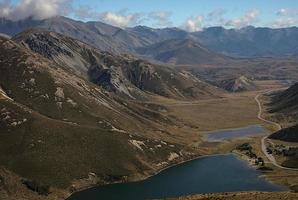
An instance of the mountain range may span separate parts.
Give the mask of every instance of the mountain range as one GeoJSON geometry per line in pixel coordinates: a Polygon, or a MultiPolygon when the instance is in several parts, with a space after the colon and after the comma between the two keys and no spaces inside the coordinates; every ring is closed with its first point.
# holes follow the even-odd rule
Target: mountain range
{"type": "MultiPolygon", "coordinates": [[[[132,53],[137,54],[139,48],[148,48],[152,45],[165,41],[172,42],[173,49],[178,49],[181,40],[190,40],[194,43],[197,42],[209,49],[217,53],[238,57],[296,57],[298,53],[298,41],[296,40],[298,33],[298,28],[294,27],[288,28],[273,29],[269,28],[256,28],[251,26],[239,29],[226,29],[222,27],[212,27],[204,29],[201,31],[191,33],[177,28],[173,28],[155,29],[143,26],[123,29],[99,22],[87,22],[77,21],[64,17],[55,17],[50,19],[40,20],[35,20],[30,18],[20,21],[13,21],[2,18],[0,21],[0,32],[10,36],[13,36],[29,28],[37,27],[56,32],[81,40],[97,48],[115,53],[132,53]]],[[[191,61],[191,59],[186,61],[181,64],[196,64],[196,60],[191,61]]],[[[147,52],[142,49],[141,52],[147,52]]]]}
{"type": "MultiPolygon", "coordinates": [[[[141,26],[123,29],[99,22],[84,22],[62,17],[56,17],[43,20],[26,19],[18,22],[0,18],[0,137],[0,166],[5,166],[11,176],[26,177],[25,183],[32,181],[38,185],[45,185],[73,192],[93,185],[140,180],[167,166],[200,155],[210,144],[204,143],[197,133],[198,129],[191,120],[192,116],[179,116],[189,112],[200,112],[201,106],[207,107],[221,103],[228,107],[229,97],[235,95],[233,104],[241,94],[230,94],[234,92],[253,91],[258,89],[256,82],[269,80],[289,82],[298,80],[298,63],[295,57],[298,53],[298,28],[273,29],[248,27],[240,29],[225,29],[221,27],[213,27],[192,33],[176,28],[157,29],[141,26]],[[198,109],[192,105],[199,105],[198,109]]],[[[297,116],[297,84],[287,90],[272,96],[270,110],[278,116],[286,115],[295,120],[297,116]]],[[[285,133],[276,133],[278,139],[291,140],[296,137],[286,129],[285,133]]],[[[8,172],[0,168],[0,189],[13,193],[2,183],[8,172]]],[[[233,105],[237,110],[250,97],[244,93],[239,105],[233,105]]],[[[216,113],[216,106],[211,111],[216,113]]]]}

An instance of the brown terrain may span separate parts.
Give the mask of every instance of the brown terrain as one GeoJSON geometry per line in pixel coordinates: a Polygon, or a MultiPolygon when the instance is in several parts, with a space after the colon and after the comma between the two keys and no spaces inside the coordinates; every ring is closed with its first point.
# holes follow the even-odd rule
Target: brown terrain
{"type": "MultiPolygon", "coordinates": [[[[267,159],[262,150],[261,137],[243,138],[234,141],[218,143],[206,141],[206,133],[217,130],[242,127],[257,124],[265,125],[269,130],[275,131],[276,127],[257,117],[260,108],[255,99],[258,94],[284,87],[285,81],[298,78],[297,61],[282,59],[232,59],[224,56],[216,57],[216,61],[198,66],[175,66],[156,64],[128,55],[114,55],[95,48],[85,43],[63,35],[33,28],[10,39],[0,36],[0,124],[1,132],[0,151],[0,199],[34,199],[64,199],[73,192],[96,185],[141,180],[169,166],[200,156],[215,153],[234,152],[252,164],[252,160],[243,153],[236,150],[238,146],[248,141],[256,155],[264,159],[265,166],[273,170],[263,172],[269,180],[293,188],[298,184],[298,172],[278,168],[267,159]],[[217,58],[226,66],[219,66],[217,58]]],[[[180,197],[184,199],[269,199],[296,199],[297,194],[286,193],[249,193],[201,195],[192,197],[180,197]]],[[[276,115],[269,112],[270,97],[260,94],[261,105],[265,108],[263,116],[271,120],[277,119],[276,115]]],[[[214,54],[197,45],[187,41],[181,45],[195,52],[198,47],[209,56],[214,54]]],[[[284,158],[276,156],[277,163],[282,163],[284,158]]],[[[271,140],[276,144],[280,142],[271,140]]]]}

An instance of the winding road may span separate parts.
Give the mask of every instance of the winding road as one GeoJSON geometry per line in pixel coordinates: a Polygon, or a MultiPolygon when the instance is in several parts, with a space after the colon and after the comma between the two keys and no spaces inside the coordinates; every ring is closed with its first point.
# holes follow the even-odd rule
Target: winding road
{"type": "MultiPolygon", "coordinates": [[[[263,153],[267,158],[271,164],[281,169],[296,171],[298,171],[298,169],[284,167],[278,164],[276,161],[275,157],[267,152],[267,148],[265,142],[267,138],[268,140],[268,136],[266,136],[261,139],[261,148],[263,153]]],[[[263,112],[262,105],[259,99],[260,96],[263,95],[271,93],[278,90],[272,90],[265,92],[266,93],[259,94],[255,96],[255,100],[257,103],[259,108],[259,112],[258,113],[257,118],[269,124],[273,125],[277,127],[277,130],[281,130],[282,128],[280,124],[263,118],[262,115],[263,112]]],[[[282,89],[277,89],[280,90],[282,89]]]]}

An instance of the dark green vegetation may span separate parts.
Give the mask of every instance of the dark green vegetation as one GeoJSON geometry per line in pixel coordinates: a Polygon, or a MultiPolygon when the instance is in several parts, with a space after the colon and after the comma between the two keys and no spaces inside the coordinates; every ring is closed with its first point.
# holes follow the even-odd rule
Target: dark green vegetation
{"type": "Polygon", "coordinates": [[[255,159],[256,159],[256,164],[259,164],[259,161],[256,154],[253,151],[253,150],[252,146],[248,143],[244,143],[239,145],[236,147],[236,150],[238,150],[242,152],[244,152],[244,154],[250,158],[255,159]]]}
{"type": "Polygon", "coordinates": [[[140,163],[136,160],[133,148],[129,147],[127,143],[127,136],[118,133],[96,128],[89,128],[82,126],[77,126],[54,120],[43,117],[36,114],[32,115],[23,111],[17,106],[8,102],[1,102],[1,110],[5,109],[15,121],[21,121],[27,118],[26,122],[16,127],[14,127],[1,120],[1,132],[0,159],[1,165],[6,167],[22,176],[33,180],[37,180],[52,186],[63,187],[68,187],[73,180],[87,177],[88,172],[94,172],[100,176],[107,174],[126,176],[130,174],[129,165],[140,167],[140,163]]]}

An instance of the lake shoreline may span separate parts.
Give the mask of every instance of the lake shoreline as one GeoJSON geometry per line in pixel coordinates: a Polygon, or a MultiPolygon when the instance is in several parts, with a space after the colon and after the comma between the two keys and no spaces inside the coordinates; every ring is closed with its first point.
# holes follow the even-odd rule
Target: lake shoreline
{"type": "MultiPolygon", "coordinates": [[[[267,178],[266,172],[259,170],[256,169],[258,168],[254,165],[247,159],[237,153],[236,153],[232,151],[231,152],[223,153],[218,153],[202,155],[196,155],[185,157],[180,157],[180,159],[176,159],[176,162],[174,161],[163,167],[159,169],[147,171],[147,173],[145,170],[144,174],[133,174],[126,179],[125,181],[107,182],[106,182],[102,184],[92,184],[88,185],[85,187],[74,190],[76,191],[71,192],[70,196],[78,192],[89,189],[95,187],[110,185],[116,184],[133,183],[144,181],[154,176],[158,175],[164,171],[174,167],[177,166],[182,165],[185,163],[209,157],[220,156],[232,154],[238,159],[244,161],[247,165],[247,166],[252,168],[255,170],[259,171],[262,175],[260,175],[261,178],[265,177],[266,181],[270,182],[272,184],[281,186],[286,187],[288,188],[289,186],[282,185],[275,182],[267,178]]],[[[251,125],[241,128],[228,129],[224,129],[225,131],[232,130],[240,130],[244,128],[246,128],[260,126],[260,124],[255,124],[257,125],[251,125]]],[[[240,138],[233,138],[235,139],[220,141],[222,142],[226,142],[230,143],[240,138]]],[[[224,131],[222,130],[218,130],[214,131],[210,131],[213,132],[224,131]]],[[[250,138],[249,137],[249,136],[245,137],[244,138],[250,138]]],[[[243,139],[243,138],[242,136],[241,139],[243,139]]]]}
{"type": "Polygon", "coordinates": [[[260,176],[261,171],[257,171],[252,166],[247,164],[244,160],[239,158],[234,152],[230,153],[203,155],[190,159],[188,159],[164,168],[149,176],[140,180],[121,183],[101,185],[98,189],[96,185],[91,189],[73,196],[69,200],[82,200],[86,195],[93,199],[97,197],[107,198],[108,197],[115,198],[115,195],[127,194],[128,191],[138,188],[138,192],[134,198],[154,198],[167,197],[172,197],[177,195],[177,193],[181,196],[191,194],[216,193],[234,191],[265,191],[270,192],[281,191],[285,191],[283,188],[266,180],[260,176]],[[221,175],[220,168],[226,172],[222,174],[224,178],[218,179],[218,175],[221,175]],[[162,190],[159,188],[155,188],[157,183],[163,185],[162,190]],[[171,179],[178,179],[182,181],[177,183],[171,179]],[[231,184],[227,184],[230,176],[231,173],[231,184]],[[240,182],[242,184],[238,185],[240,180],[245,180],[240,182]],[[145,192],[152,190],[152,193],[145,192]],[[233,175],[236,171],[238,175],[233,175]],[[175,166],[179,166],[172,170],[175,166]],[[221,165],[217,163],[223,163],[221,165]],[[164,191],[167,192],[163,194],[164,191]]]}

